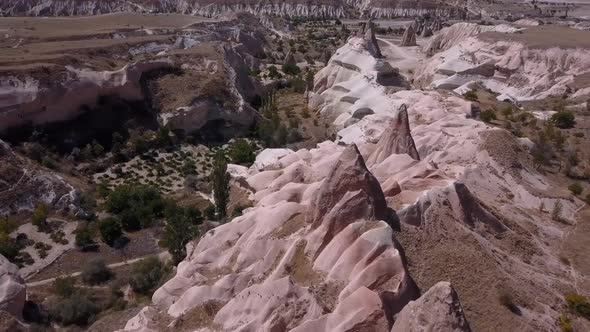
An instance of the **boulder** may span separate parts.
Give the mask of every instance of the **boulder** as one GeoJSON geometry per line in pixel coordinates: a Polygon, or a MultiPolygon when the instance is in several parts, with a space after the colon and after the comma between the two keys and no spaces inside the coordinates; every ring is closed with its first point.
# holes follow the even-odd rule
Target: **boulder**
{"type": "Polygon", "coordinates": [[[439,282],[433,286],[424,294],[418,299],[409,303],[398,315],[390,332],[421,332],[432,331],[467,332],[471,331],[470,327],[464,316],[461,304],[456,293],[449,282],[439,282]]]}

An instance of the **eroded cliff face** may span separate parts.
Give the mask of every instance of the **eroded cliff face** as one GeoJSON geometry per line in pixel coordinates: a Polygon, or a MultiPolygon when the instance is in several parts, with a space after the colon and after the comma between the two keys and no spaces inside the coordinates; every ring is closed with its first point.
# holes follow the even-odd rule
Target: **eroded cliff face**
{"type": "Polygon", "coordinates": [[[88,0],[7,0],[0,4],[1,13],[5,16],[27,15],[36,16],[58,16],[93,15],[117,12],[172,13],[179,13],[212,17],[218,16],[230,11],[242,11],[257,15],[275,15],[293,17],[326,17],[330,18],[355,17],[389,18],[400,17],[414,17],[427,14],[432,16],[461,18],[465,17],[465,9],[452,2],[446,3],[441,3],[434,1],[409,2],[396,0],[374,0],[370,1],[352,0],[325,0],[315,3],[311,3],[301,0],[278,1],[270,2],[226,0],[217,1],[203,0],[138,0],[134,1],[112,0],[100,1],[88,0]]]}
{"type": "MultiPolygon", "coordinates": [[[[253,16],[245,14],[229,15],[219,22],[197,24],[185,29],[158,31],[150,33],[173,34],[170,38],[157,42],[145,42],[123,50],[116,48],[100,50],[116,59],[128,59],[128,64],[117,70],[107,70],[93,66],[92,58],[83,64],[75,63],[64,65],[60,62],[52,66],[50,70],[44,67],[28,70],[12,70],[0,78],[0,133],[24,126],[32,127],[72,120],[86,113],[101,108],[105,98],[116,98],[129,102],[139,102],[144,107],[132,107],[133,111],[171,128],[194,132],[215,121],[223,121],[236,130],[247,128],[252,124],[256,112],[247,102],[262,92],[259,84],[250,77],[250,70],[259,67],[257,56],[264,53],[264,35],[262,30],[266,31],[253,16]]],[[[124,31],[119,38],[126,38],[124,31]]]]}
{"type": "Polygon", "coordinates": [[[265,150],[251,169],[231,165],[233,179],[251,193],[255,205],[239,217],[211,231],[188,246],[188,257],[178,265],[176,276],[154,294],[153,303],[127,324],[126,330],[158,330],[189,319],[204,308],[212,308],[210,329],[237,330],[355,331],[361,329],[380,331],[421,331],[427,326],[440,331],[461,331],[493,329],[508,330],[515,326],[526,326],[532,330],[553,330],[562,294],[559,290],[571,287],[575,282],[569,267],[559,259],[557,250],[566,226],[552,220],[549,214],[539,209],[541,205],[550,209],[559,202],[564,219],[573,219],[582,201],[554,194],[552,182],[537,172],[528,154],[526,141],[470,117],[471,103],[444,91],[407,90],[397,85],[395,89],[379,84],[380,61],[376,56],[370,33],[352,37],[316,76],[311,103],[331,116],[340,129],[336,141],[326,141],[309,150],[265,150]],[[501,292],[511,292],[521,315],[514,315],[497,300],[501,292]]]}
{"type": "Polygon", "coordinates": [[[500,95],[499,100],[533,100],[567,95],[575,98],[590,96],[590,88],[577,86],[576,77],[589,72],[590,59],[588,52],[588,45],[584,43],[566,43],[559,38],[560,33],[566,40],[568,35],[581,33],[571,29],[560,30],[543,33],[543,27],[536,27],[484,26],[468,23],[458,23],[436,34],[425,47],[425,52],[432,55],[416,73],[415,83],[423,87],[438,88],[461,91],[471,84],[480,83],[500,95]]]}

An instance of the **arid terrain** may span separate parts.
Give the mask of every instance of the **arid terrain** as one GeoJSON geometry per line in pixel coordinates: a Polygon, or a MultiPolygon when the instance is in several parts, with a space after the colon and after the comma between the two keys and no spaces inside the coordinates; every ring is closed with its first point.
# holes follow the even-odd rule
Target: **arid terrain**
{"type": "Polygon", "coordinates": [[[590,18],[584,2],[534,1],[338,1],[300,2],[119,0],[5,0],[0,5],[0,331],[397,331],[590,331],[590,104],[590,18]]]}

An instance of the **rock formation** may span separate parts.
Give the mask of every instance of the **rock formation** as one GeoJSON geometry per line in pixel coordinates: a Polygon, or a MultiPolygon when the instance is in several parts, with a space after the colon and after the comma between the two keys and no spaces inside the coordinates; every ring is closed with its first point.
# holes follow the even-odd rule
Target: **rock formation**
{"type": "Polygon", "coordinates": [[[231,169],[250,190],[254,206],[235,219],[210,231],[187,246],[187,257],[179,264],[175,276],[153,294],[153,304],[128,323],[127,330],[155,329],[158,321],[181,320],[206,307],[212,309],[212,324],[219,330],[371,331],[474,330],[511,330],[515,325],[537,330],[553,330],[563,301],[561,289],[570,289],[575,283],[570,266],[560,261],[558,247],[569,226],[552,220],[548,213],[539,212],[539,204],[562,205],[562,217],[573,219],[583,203],[575,199],[564,199],[551,192],[554,185],[534,168],[524,140],[470,117],[471,103],[453,94],[432,90],[412,90],[383,86],[376,80],[384,61],[375,56],[364,33],[350,38],[334,55],[327,66],[317,73],[310,104],[332,119],[339,132],[335,141],[324,141],[312,149],[265,151],[266,156],[277,156],[246,169],[231,169]],[[526,316],[514,315],[498,301],[498,289],[511,289],[518,306],[526,302],[526,316]],[[438,283],[453,279],[454,292],[448,283],[438,283]],[[405,257],[412,263],[410,276],[405,257]]]}
{"type": "Polygon", "coordinates": [[[372,165],[383,161],[393,154],[406,154],[416,160],[421,160],[416,149],[415,144],[410,131],[408,114],[406,105],[403,104],[397,114],[396,118],[392,119],[391,123],[382,135],[373,152],[367,162],[372,165]]]}
{"type": "Polygon", "coordinates": [[[4,256],[0,255],[0,309],[9,313],[18,318],[21,317],[26,298],[26,288],[24,284],[24,280],[20,277],[17,266],[9,262],[4,256]]]}
{"type": "Polygon", "coordinates": [[[69,211],[75,215],[82,218],[86,217],[86,212],[80,208],[80,193],[69,183],[60,176],[46,169],[40,167],[13,152],[8,144],[0,139],[0,216],[21,211],[32,211],[39,203],[43,203],[58,210],[64,210],[69,211]]]}
{"type": "Polygon", "coordinates": [[[106,14],[114,12],[177,13],[192,14],[210,17],[220,16],[229,11],[244,11],[258,15],[275,15],[289,17],[341,18],[347,16],[352,12],[366,13],[366,17],[382,18],[412,17],[426,14],[439,15],[447,17],[459,17],[463,9],[450,1],[446,4],[433,1],[425,1],[411,4],[394,1],[373,0],[369,1],[334,1],[322,0],[316,3],[311,3],[300,0],[262,2],[250,0],[244,1],[233,0],[227,1],[200,0],[182,1],[160,0],[138,0],[131,3],[124,0],[90,0],[80,1],[58,0],[4,0],[0,5],[0,13],[4,16],[28,15],[35,16],[61,16],[106,14]]]}
{"type": "MultiPolygon", "coordinates": [[[[567,93],[573,98],[583,98],[590,95],[590,88],[575,83],[578,81],[570,73],[581,75],[589,72],[590,60],[587,49],[576,43],[572,44],[562,43],[559,37],[548,32],[543,45],[530,43],[527,29],[504,25],[485,26],[469,23],[458,23],[437,33],[424,48],[425,52],[433,55],[424,65],[416,71],[415,83],[423,87],[439,88],[452,90],[476,81],[498,94],[498,100],[524,100],[541,99],[553,96],[561,96],[567,93]],[[546,52],[546,48],[550,48],[552,52],[546,52]],[[566,57],[569,61],[560,61],[566,57]],[[553,79],[547,80],[549,74],[553,79]]],[[[571,34],[575,34],[580,41],[590,37],[590,33],[571,29],[571,34]]]]}
{"type": "Polygon", "coordinates": [[[417,300],[409,303],[398,315],[392,328],[391,332],[409,332],[432,331],[470,332],[471,330],[464,316],[462,308],[457,295],[455,291],[448,282],[439,282],[431,288],[417,300]]]}
{"type": "MultiPolygon", "coordinates": [[[[222,303],[213,321],[223,330],[234,330],[246,327],[268,329],[281,327],[298,331],[329,331],[340,328],[346,331],[360,324],[372,330],[385,331],[389,329],[389,322],[410,300],[418,298],[418,291],[406,271],[403,258],[395,243],[392,230],[387,222],[391,216],[379,184],[368,170],[360,153],[354,144],[345,148],[330,143],[323,148],[289,153],[269,168],[253,172],[246,179],[255,190],[256,205],[234,221],[209,232],[198,242],[190,245],[188,257],[178,266],[177,274],[153,295],[153,302],[166,308],[169,315],[177,317],[190,313],[192,309],[213,301],[222,303]],[[314,166],[319,159],[326,163],[323,167],[314,166]]],[[[137,319],[128,325],[130,330],[140,323],[150,327],[150,319],[137,319]]]]}
{"type": "Polygon", "coordinates": [[[292,50],[290,49],[289,49],[285,57],[284,64],[287,65],[296,65],[297,63],[293,54],[292,50]]]}
{"type": "Polygon", "coordinates": [[[367,42],[367,49],[373,56],[377,58],[381,58],[383,57],[376,38],[375,35],[374,27],[374,23],[370,19],[366,24],[364,35],[364,40],[368,41],[367,42]]]}
{"type": "Polygon", "coordinates": [[[416,46],[416,34],[415,29],[413,24],[410,24],[406,29],[402,37],[401,46],[416,46]]]}

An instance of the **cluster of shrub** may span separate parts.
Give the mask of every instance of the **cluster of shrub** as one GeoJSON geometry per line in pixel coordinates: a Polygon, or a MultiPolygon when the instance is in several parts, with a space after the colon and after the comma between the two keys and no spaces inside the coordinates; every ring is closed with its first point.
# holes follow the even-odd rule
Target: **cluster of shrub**
{"type": "Polygon", "coordinates": [[[122,283],[128,283],[135,294],[150,297],[154,290],[164,282],[171,270],[170,266],[164,264],[156,257],[149,257],[134,264],[130,273],[120,279],[113,281],[115,275],[101,259],[92,260],[83,266],[80,278],[83,284],[89,286],[104,285],[111,281],[110,287],[95,288],[81,287],[76,284],[76,279],[72,277],[63,277],[55,279],[52,289],[52,294],[42,305],[29,301],[25,305],[23,317],[27,322],[44,326],[48,326],[55,322],[63,326],[75,325],[85,326],[93,322],[104,310],[124,310],[128,305],[121,290],[122,283]]]}
{"type": "Polygon", "coordinates": [[[157,188],[147,185],[121,185],[110,191],[104,188],[100,191],[105,197],[105,209],[112,215],[99,221],[96,227],[88,226],[78,231],[76,235],[76,245],[83,250],[90,250],[96,247],[94,239],[94,233],[97,228],[103,242],[111,246],[120,247],[126,243],[126,239],[123,235],[124,232],[132,232],[153,226],[160,220],[165,219],[164,231],[162,245],[169,250],[177,262],[185,256],[185,245],[198,234],[198,226],[202,221],[201,212],[197,209],[189,207],[180,207],[175,202],[165,199],[157,188]]]}

